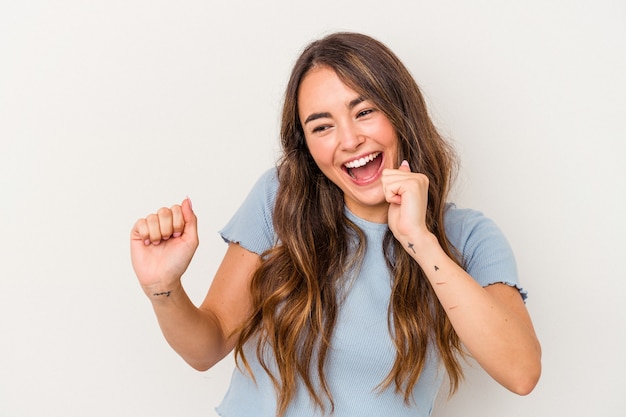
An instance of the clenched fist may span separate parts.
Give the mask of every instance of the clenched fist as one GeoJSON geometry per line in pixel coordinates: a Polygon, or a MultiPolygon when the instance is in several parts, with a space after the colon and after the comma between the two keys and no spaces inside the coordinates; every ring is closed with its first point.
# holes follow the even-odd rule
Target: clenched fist
{"type": "Polygon", "coordinates": [[[156,213],[137,220],[131,231],[131,259],[134,270],[144,291],[150,296],[163,294],[167,295],[180,285],[180,279],[190,263],[198,244],[197,219],[192,209],[191,201],[187,198],[179,205],[175,205],[170,208],[161,208],[156,213]]]}

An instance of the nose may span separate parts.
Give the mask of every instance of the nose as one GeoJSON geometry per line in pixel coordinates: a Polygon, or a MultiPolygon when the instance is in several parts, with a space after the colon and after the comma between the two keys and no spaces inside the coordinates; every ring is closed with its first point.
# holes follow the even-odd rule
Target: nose
{"type": "Polygon", "coordinates": [[[355,150],[363,143],[365,139],[363,135],[350,123],[347,123],[342,125],[339,129],[339,137],[341,148],[344,150],[355,150]]]}

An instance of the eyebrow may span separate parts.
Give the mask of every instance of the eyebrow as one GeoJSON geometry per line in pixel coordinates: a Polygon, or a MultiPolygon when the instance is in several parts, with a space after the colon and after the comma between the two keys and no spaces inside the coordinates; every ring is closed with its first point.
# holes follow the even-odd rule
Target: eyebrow
{"type": "MultiPolygon", "coordinates": [[[[321,112],[319,113],[314,113],[308,116],[304,122],[304,124],[306,124],[312,121],[322,118],[330,118],[331,114],[328,112],[321,112]]],[[[353,100],[348,103],[348,109],[352,109],[360,103],[366,100],[363,96],[359,96],[359,97],[353,100]]]]}
{"type": "Polygon", "coordinates": [[[308,116],[304,122],[304,124],[306,124],[315,120],[323,118],[330,118],[331,116],[331,114],[327,112],[324,112],[320,113],[314,113],[308,116]]]}

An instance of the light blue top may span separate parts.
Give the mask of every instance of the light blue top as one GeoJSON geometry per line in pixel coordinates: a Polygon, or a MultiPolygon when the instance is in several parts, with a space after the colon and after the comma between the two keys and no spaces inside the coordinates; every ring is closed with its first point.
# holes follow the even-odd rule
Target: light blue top
{"type": "MultiPolygon", "coordinates": [[[[347,417],[381,415],[399,417],[425,417],[430,415],[436,395],[446,373],[432,351],[413,393],[414,401],[407,406],[402,396],[395,392],[393,385],[382,393],[376,388],[390,372],[395,358],[395,352],[388,328],[388,306],[391,290],[391,278],[381,248],[387,225],[365,221],[346,210],[348,216],[365,233],[368,243],[363,263],[358,275],[349,289],[340,310],[325,371],[335,405],[334,417],[347,417]]],[[[507,241],[493,222],[478,212],[449,205],[445,214],[445,228],[449,239],[462,256],[465,270],[482,286],[500,282],[520,288],[513,254],[507,241]]],[[[236,242],[248,250],[260,254],[274,245],[276,241],[272,224],[272,213],[278,185],[275,169],[271,169],[260,178],[241,207],[220,233],[225,241],[236,242]]],[[[216,409],[219,415],[225,417],[274,417],[276,413],[276,395],[271,381],[258,362],[255,351],[256,342],[251,340],[246,347],[246,355],[256,379],[256,385],[247,373],[235,368],[230,387],[223,401],[216,409]]],[[[312,403],[305,388],[299,387],[295,398],[287,410],[286,417],[319,417],[324,415],[312,403]]],[[[525,299],[525,291],[519,290],[525,299]]]]}

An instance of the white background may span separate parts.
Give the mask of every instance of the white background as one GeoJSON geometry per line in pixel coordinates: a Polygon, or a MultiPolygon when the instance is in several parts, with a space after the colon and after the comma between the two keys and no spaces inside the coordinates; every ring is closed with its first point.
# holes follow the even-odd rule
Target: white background
{"type": "Polygon", "coordinates": [[[626,133],[626,7],[623,1],[480,0],[471,2],[386,0],[248,1],[13,1],[3,0],[0,6],[0,358],[0,416],[212,416],[227,387],[233,363],[229,359],[204,374],[192,370],[167,346],[129,264],[128,231],[137,218],[190,196],[200,220],[201,246],[183,282],[195,303],[201,301],[226,247],[217,234],[262,172],[272,166],[278,154],[277,132],[282,95],[293,61],[307,42],[336,30],[362,31],[383,41],[403,59],[423,88],[438,126],[455,144],[463,162],[455,195],[458,205],[480,209],[499,223],[514,248],[524,286],[530,291],[528,305],[544,348],[542,378],[533,394],[521,398],[504,390],[473,366],[468,369],[466,385],[449,403],[442,397],[434,416],[612,416],[624,416],[623,377],[626,371],[626,268],[624,262],[626,227],[626,171],[623,163],[626,133]]]}

